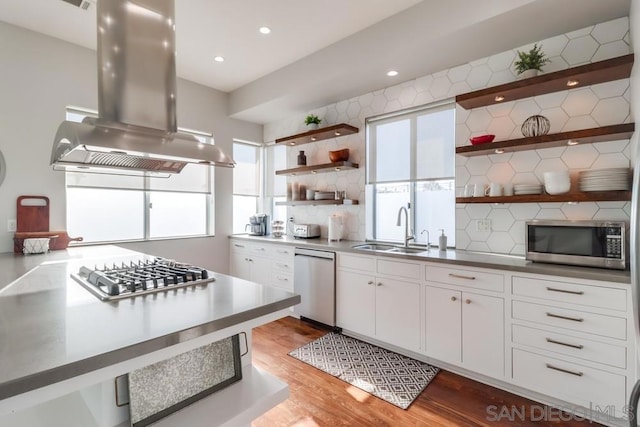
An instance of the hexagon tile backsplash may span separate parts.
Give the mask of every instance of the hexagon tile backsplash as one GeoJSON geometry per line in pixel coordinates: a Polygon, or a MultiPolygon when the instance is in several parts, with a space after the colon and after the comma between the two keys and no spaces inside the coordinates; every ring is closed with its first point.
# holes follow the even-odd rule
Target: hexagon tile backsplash
{"type": "MultiPolygon", "coordinates": [[[[295,167],[298,150],[305,149],[308,164],[327,163],[327,151],[342,148],[351,148],[351,160],[360,164],[361,169],[295,177],[296,181],[316,190],[346,190],[347,197],[359,200],[361,204],[356,206],[306,206],[290,207],[288,211],[297,221],[322,224],[322,235],[326,236],[327,217],[335,211],[345,216],[349,240],[365,240],[364,172],[365,118],[454,97],[459,94],[516,80],[512,64],[516,58],[516,52],[530,49],[534,43],[504,52],[317,109],[311,112],[323,118],[323,124],[348,123],[361,129],[358,134],[288,148],[288,167],[295,167]]],[[[521,126],[526,118],[538,114],[548,117],[551,126],[550,133],[554,133],[630,122],[629,79],[615,81],[469,110],[456,106],[456,146],[469,145],[469,137],[489,133],[496,135],[496,140],[522,138],[521,126]]],[[[456,249],[524,255],[524,223],[530,219],[630,219],[630,202],[589,202],[588,203],[456,204],[456,249]],[[491,231],[478,231],[478,219],[490,219],[491,231]]],[[[456,156],[456,187],[458,192],[468,183],[542,182],[543,172],[561,169],[570,169],[574,181],[579,170],[591,168],[630,167],[633,150],[628,140],[473,157],[456,156]]],[[[552,62],[543,68],[546,73],[631,53],[629,42],[629,20],[625,17],[549,38],[538,42],[552,62]]],[[[264,126],[264,141],[304,131],[303,116],[298,116],[264,126]]]]}

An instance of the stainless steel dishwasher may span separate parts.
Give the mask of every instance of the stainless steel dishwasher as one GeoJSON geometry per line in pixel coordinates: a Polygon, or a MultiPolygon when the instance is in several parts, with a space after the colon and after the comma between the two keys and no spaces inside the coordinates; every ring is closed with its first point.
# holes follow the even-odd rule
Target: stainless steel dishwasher
{"type": "Polygon", "coordinates": [[[335,253],[319,250],[304,249],[296,247],[294,253],[294,292],[301,296],[301,303],[295,306],[294,310],[301,318],[321,323],[335,328],[335,253]]]}

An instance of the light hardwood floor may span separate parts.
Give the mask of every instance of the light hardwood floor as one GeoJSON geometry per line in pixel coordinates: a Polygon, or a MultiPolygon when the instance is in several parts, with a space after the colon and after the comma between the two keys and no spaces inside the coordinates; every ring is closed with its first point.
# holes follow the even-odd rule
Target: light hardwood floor
{"type": "Polygon", "coordinates": [[[565,426],[589,425],[594,426],[599,424],[566,420],[566,416],[532,401],[442,370],[407,410],[403,410],[358,389],[344,382],[289,356],[288,352],[324,335],[327,331],[292,317],[288,317],[253,329],[253,363],[288,383],[290,387],[290,398],[254,421],[253,427],[293,426],[298,427],[330,426],[530,426],[560,425],[565,426]],[[502,405],[522,411],[526,414],[524,422],[517,416],[510,421],[506,416],[497,421],[489,420],[502,412],[502,405]],[[534,422],[531,417],[541,419],[546,410],[548,421],[540,420],[534,422]],[[493,404],[497,409],[486,409],[493,404]]]}

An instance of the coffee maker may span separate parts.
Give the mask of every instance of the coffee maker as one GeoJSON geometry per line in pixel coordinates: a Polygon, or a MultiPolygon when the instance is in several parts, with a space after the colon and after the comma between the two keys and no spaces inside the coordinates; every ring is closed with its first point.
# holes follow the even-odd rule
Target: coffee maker
{"type": "Polygon", "coordinates": [[[251,235],[262,236],[270,234],[270,228],[269,215],[265,214],[257,214],[249,217],[250,223],[245,226],[245,231],[248,231],[248,234],[251,235]]]}

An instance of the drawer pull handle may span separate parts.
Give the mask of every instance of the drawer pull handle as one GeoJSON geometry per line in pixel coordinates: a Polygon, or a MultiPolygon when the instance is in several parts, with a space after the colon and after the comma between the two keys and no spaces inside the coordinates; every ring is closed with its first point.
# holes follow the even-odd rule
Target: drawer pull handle
{"type": "Polygon", "coordinates": [[[466,299],[465,302],[467,304],[471,304],[472,301],[470,299],[466,299]]]}
{"type": "Polygon", "coordinates": [[[551,343],[569,347],[577,349],[583,349],[584,347],[583,345],[566,343],[565,342],[557,341],[553,339],[549,338],[545,338],[548,343],[551,343]]]}
{"type": "Polygon", "coordinates": [[[383,283],[379,282],[378,281],[377,286],[381,287],[379,286],[382,286],[382,284],[383,283]]]}
{"type": "Polygon", "coordinates": [[[457,299],[457,297],[453,296],[451,297],[451,301],[456,301],[457,299]]]}
{"type": "Polygon", "coordinates": [[[561,289],[549,287],[545,287],[548,291],[564,293],[572,294],[577,295],[583,295],[584,293],[584,291],[574,291],[561,289]]]}
{"type": "Polygon", "coordinates": [[[265,249],[263,248],[255,248],[255,250],[260,251],[265,251],[265,249]]]}
{"type": "Polygon", "coordinates": [[[287,281],[289,280],[285,277],[279,276],[277,276],[277,279],[283,281],[287,281]]]}
{"type": "Polygon", "coordinates": [[[549,317],[557,318],[567,320],[578,322],[582,322],[585,320],[582,318],[577,318],[566,316],[555,314],[547,312],[546,315],[549,317]]]}
{"type": "Polygon", "coordinates": [[[583,372],[577,372],[561,368],[557,367],[547,363],[546,366],[549,370],[550,369],[562,372],[576,376],[580,376],[580,377],[584,375],[583,372]]]}
{"type": "Polygon", "coordinates": [[[275,264],[280,267],[287,268],[288,268],[288,264],[279,263],[275,264]]]}
{"type": "Polygon", "coordinates": [[[368,283],[368,285],[372,285],[375,283],[372,281],[368,281],[367,285],[368,283]]]}
{"type": "Polygon", "coordinates": [[[286,250],[277,250],[278,253],[287,254],[290,252],[286,250]]]}
{"type": "Polygon", "coordinates": [[[234,244],[235,247],[243,248],[246,246],[238,244],[234,244]]]}
{"type": "Polygon", "coordinates": [[[451,277],[465,279],[471,280],[475,280],[477,278],[473,276],[458,275],[458,274],[449,273],[450,278],[451,277]]]}

